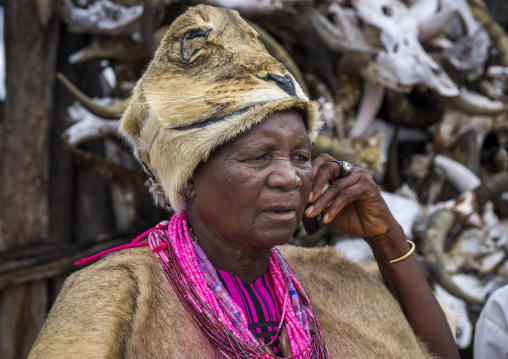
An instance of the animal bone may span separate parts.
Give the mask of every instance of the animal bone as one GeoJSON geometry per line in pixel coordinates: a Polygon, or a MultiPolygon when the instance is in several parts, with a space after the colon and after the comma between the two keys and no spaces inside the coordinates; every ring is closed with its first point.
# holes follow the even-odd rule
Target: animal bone
{"type": "Polygon", "coordinates": [[[61,10],[62,19],[68,26],[70,32],[100,34],[113,36],[128,35],[132,34],[140,29],[140,20],[143,10],[143,5],[126,7],[109,0],[97,0],[90,4],[86,9],[75,6],[71,0],[63,0],[61,10]]]}
{"type": "MultiPolygon", "coordinates": [[[[374,0],[352,0],[353,9],[346,9],[336,4],[329,5],[328,10],[334,17],[334,24],[327,17],[314,12],[310,14],[311,21],[322,38],[329,47],[338,51],[359,51],[376,54],[374,60],[360,70],[362,76],[373,83],[401,91],[417,84],[423,84],[444,96],[455,96],[459,95],[459,90],[440,66],[428,56],[418,41],[418,23],[405,6],[398,1],[374,0]],[[360,21],[377,29],[380,33],[379,37],[374,40],[372,35],[368,37],[358,26],[360,21]]],[[[358,123],[351,135],[359,136],[377,112],[376,108],[382,98],[382,89],[378,88],[378,92],[370,91],[364,93],[374,95],[363,100],[368,106],[368,112],[360,112],[357,118],[358,123]]]]}
{"type": "Polygon", "coordinates": [[[381,106],[385,91],[383,86],[371,84],[368,80],[364,80],[363,85],[363,94],[353,127],[348,135],[351,137],[361,137],[364,132],[371,123],[381,106]]]}
{"type": "Polygon", "coordinates": [[[468,0],[469,5],[470,4],[473,15],[486,29],[492,41],[495,45],[500,55],[501,64],[504,66],[508,66],[508,40],[507,35],[505,31],[502,26],[495,21],[490,15],[485,4],[482,0],[468,0]]]}
{"type": "Polygon", "coordinates": [[[421,210],[420,205],[416,199],[410,198],[388,192],[380,191],[389,209],[393,214],[398,223],[401,225],[407,238],[411,240],[413,237],[412,228],[413,224],[421,210]]]}
{"type": "Polygon", "coordinates": [[[468,168],[461,164],[447,157],[440,155],[436,155],[434,159],[434,164],[457,189],[462,193],[467,191],[472,190],[479,186],[481,183],[480,179],[468,168]]]}
{"type": "Polygon", "coordinates": [[[424,21],[434,17],[439,10],[440,2],[439,0],[417,0],[408,5],[410,11],[412,16],[416,18],[418,22],[424,21]]]}
{"type": "Polygon", "coordinates": [[[438,35],[449,23],[459,12],[455,9],[445,9],[438,12],[436,15],[426,19],[421,19],[418,25],[418,38],[422,43],[438,35]]]}
{"type": "Polygon", "coordinates": [[[481,158],[485,140],[489,134],[498,133],[506,126],[507,120],[507,115],[487,116],[470,115],[458,110],[446,108],[441,120],[435,127],[434,136],[434,147],[436,152],[444,154],[457,160],[469,168],[476,173],[480,171],[482,159],[481,158]]]}
{"type": "Polygon", "coordinates": [[[378,46],[373,44],[361,30],[359,24],[360,20],[357,13],[353,9],[345,8],[337,4],[333,3],[326,10],[334,19],[333,23],[325,16],[314,10],[308,13],[309,18],[317,32],[328,47],[336,51],[340,52],[357,51],[371,53],[376,53],[382,49],[378,46]]]}
{"type": "Polygon", "coordinates": [[[69,63],[73,64],[76,63],[89,61],[95,59],[104,59],[120,61],[131,64],[145,64],[149,59],[149,55],[144,48],[142,44],[129,38],[101,38],[94,38],[89,46],[86,47],[73,54],[69,58],[69,63]]]}
{"type": "Polygon", "coordinates": [[[493,101],[486,97],[462,87],[459,96],[449,98],[443,97],[443,101],[450,106],[472,115],[478,115],[493,116],[508,112],[508,105],[498,101],[493,101]]]}
{"type": "Polygon", "coordinates": [[[96,117],[82,106],[77,101],[74,105],[68,108],[68,115],[75,124],[71,125],[62,135],[62,137],[72,148],[94,139],[118,135],[118,129],[120,124],[120,120],[106,120],[96,117]]]}
{"type": "Polygon", "coordinates": [[[421,233],[421,223],[427,222],[427,218],[442,210],[448,210],[458,215],[458,219],[472,226],[481,227],[486,224],[494,224],[498,222],[497,217],[491,218],[485,215],[483,219],[478,215],[478,210],[485,207],[489,202],[498,197],[503,193],[508,191],[508,173],[501,173],[490,178],[475,188],[464,192],[457,198],[443,202],[436,203],[426,207],[424,211],[420,214],[417,222],[420,222],[416,231],[421,233]]]}
{"type": "Polygon", "coordinates": [[[423,84],[444,96],[456,96],[459,92],[455,85],[440,66],[425,52],[418,40],[418,24],[409,11],[402,3],[394,1],[386,2],[386,0],[353,0],[353,4],[357,11],[359,16],[364,22],[380,29],[380,40],[385,49],[378,53],[375,60],[378,80],[391,82],[403,86],[412,86],[418,84],[423,84]]]}
{"type": "Polygon", "coordinates": [[[266,13],[278,9],[282,8],[283,4],[282,1],[286,3],[292,1],[290,0],[238,0],[206,0],[205,3],[215,6],[220,7],[224,7],[234,9],[238,11],[243,14],[262,13],[266,13]]]}
{"type": "Polygon", "coordinates": [[[486,74],[486,76],[492,78],[498,78],[504,82],[508,82],[508,67],[502,66],[491,66],[487,69],[486,74]]]}
{"type": "Polygon", "coordinates": [[[476,188],[474,192],[475,192],[477,204],[479,206],[483,206],[486,202],[498,197],[502,195],[503,193],[508,192],[508,172],[502,172],[493,176],[476,188]]]}
{"type": "Polygon", "coordinates": [[[430,267],[431,271],[440,285],[449,293],[456,297],[464,300],[470,303],[484,305],[485,300],[473,297],[461,290],[452,280],[446,269],[443,257],[444,245],[444,241],[448,235],[455,221],[456,215],[451,211],[443,209],[433,214],[429,219],[427,229],[424,233],[421,247],[425,258],[430,267]]]}
{"type": "Polygon", "coordinates": [[[505,258],[504,249],[497,244],[490,229],[496,227],[486,226],[482,228],[469,228],[462,231],[450,250],[444,255],[447,271],[451,273],[459,273],[463,271],[467,272],[473,270],[477,273],[482,274],[494,273],[497,268],[505,258]]]}
{"type": "Polygon", "coordinates": [[[123,100],[114,104],[110,105],[102,105],[95,102],[89,97],[82,92],[73,85],[63,74],[57,73],[56,77],[78,102],[79,102],[88,110],[92,113],[97,116],[105,119],[118,118],[122,116],[129,104],[131,99],[129,98],[123,100]]]}
{"type": "Polygon", "coordinates": [[[322,153],[328,153],[338,159],[347,161],[353,163],[357,163],[362,165],[375,175],[379,176],[383,173],[386,160],[386,155],[383,149],[384,134],[377,133],[365,138],[361,138],[353,139],[349,138],[341,141],[322,135],[318,137],[312,149],[312,156],[315,157],[322,153]]]}
{"type": "Polygon", "coordinates": [[[477,32],[459,39],[451,48],[447,49],[443,52],[443,55],[454,68],[462,72],[467,72],[466,77],[469,82],[476,80],[484,73],[484,65],[488,58],[489,54],[488,50],[491,44],[491,42],[487,32],[484,28],[478,28],[477,32]]]}
{"type": "Polygon", "coordinates": [[[470,36],[478,31],[478,29],[481,25],[476,21],[473,15],[470,7],[468,4],[467,0],[441,0],[441,5],[442,9],[456,9],[460,16],[465,27],[465,35],[470,36]]]}
{"type": "MultiPolygon", "coordinates": [[[[363,76],[373,83],[378,85],[375,92],[368,82],[364,84],[364,97],[357,118],[357,123],[351,132],[351,136],[360,136],[376,114],[383,97],[383,90],[378,84],[399,90],[422,83],[444,96],[457,96],[460,92],[440,66],[429,57],[418,42],[418,27],[416,19],[411,15],[410,11],[399,2],[379,0],[374,1],[354,0],[353,5],[356,12],[351,9],[345,9],[336,4],[331,4],[327,10],[334,15],[335,22],[332,24],[328,18],[315,12],[311,14],[310,18],[317,31],[330,48],[340,51],[363,51],[377,54],[374,61],[361,72],[363,76]],[[360,30],[358,24],[360,19],[364,22],[380,30],[379,43],[375,43],[360,30]]],[[[449,18],[452,11],[444,18],[449,18]]]]}

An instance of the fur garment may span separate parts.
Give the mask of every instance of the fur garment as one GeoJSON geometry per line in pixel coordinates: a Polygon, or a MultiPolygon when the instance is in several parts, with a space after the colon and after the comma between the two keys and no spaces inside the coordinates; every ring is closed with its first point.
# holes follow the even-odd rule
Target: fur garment
{"type": "MultiPolygon", "coordinates": [[[[223,358],[181,303],[172,289],[158,261],[146,246],[112,253],[95,263],[75,273],[68,278],[52,309],[30,354],[28,359],[107,358],[157,359],[180,358],[223,358]]],[[[284,246],[279,249],[290,265],[309,297],[322,330],[331,358],[412,358],[431,358],[413,332],[399,306],[380,279],[379,273],[371,273],[345,258],[333,248],[305,248],[290,246],[284,246]]]]}
{"type": "Polygon", "coordinates": [[[151,191],[157,204],[163,207],[171,206],[178,214],[186,207],[181,191],[199,163],[207,160],[213,150],[247,130],[274,112],[292,109],[298,110],[306,122],[310,140],[315,140],[321,124],[317,105],[309,100],[293,77],[282,64],[271,56],[260,41],[256,32],[233,10],[201,5],[188,9],[172,23],[148,68],[135,87],[132,100],[121,122],[120,131],[132,146],[134,154],[150,177],[152,184],[151,191]]]}

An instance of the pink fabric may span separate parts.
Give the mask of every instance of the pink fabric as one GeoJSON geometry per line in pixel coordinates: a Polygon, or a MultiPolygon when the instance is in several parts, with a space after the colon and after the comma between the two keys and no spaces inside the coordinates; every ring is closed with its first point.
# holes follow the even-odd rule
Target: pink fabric
{"type": "Polygon", "coordinates": [[[161,223],[155,227],[148,230],[144,232],[129,243],[112,248],[108,249],[109,250],[102,251],[90,257],[83,258],[75,262],[75,265],[83,265],[101,257],[106,254],[109,253],[124,249],[149,245],[148,242],[140,242],[140,240],[147,236],[152,232],[156,230],[162,229],[166,229],[168,227],[161,223]]]}
{"type": "Polygon", "coordinates": [[[244,282],[239,278],[225,271],[217,270],[217,273],[221,281],[232,298],[245,315],[249,329],[255,337],[263,340],[266,345],[273,341],[272,348],[276,354],[279,354],[278,344],[279,340],[275,337],[279,328],[279,324],[281,320],[281,312],[280,307],[275,298],[275,294],[270,281],[268,273],[257,279],[254,283],[250,284],[244,282]]]}

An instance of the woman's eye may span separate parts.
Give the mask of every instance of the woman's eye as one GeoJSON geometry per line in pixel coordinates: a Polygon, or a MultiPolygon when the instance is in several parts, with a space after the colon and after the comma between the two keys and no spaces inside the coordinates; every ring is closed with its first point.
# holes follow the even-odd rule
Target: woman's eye
{"type": "Polygon", "coordinates": [[[269,157],[268,156],[266,153],[262,153],[264,154],[261,154],[257,156],[250,158],[251,161],[260,161],[265,160],[269,157]]]}
{"type": "Polygon", "coordinates": [[[293,158],[298,161],[308,161],[309,159],[309,157],[307,155],[303,154],[295,154],[293,158]]]}

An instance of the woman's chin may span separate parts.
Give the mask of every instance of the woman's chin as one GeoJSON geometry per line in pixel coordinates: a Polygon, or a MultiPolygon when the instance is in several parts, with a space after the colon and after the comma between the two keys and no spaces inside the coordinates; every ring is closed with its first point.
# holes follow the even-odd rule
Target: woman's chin
{"type": "Polygon", "coordinates": [[[261,245],[265,248],[272,248],[276,246],[280,246],[288,243],[296,229],[297,229],[297,225],[292,225],[290,226],[278,226],[272,229],[273,230],[266,231],[260,236],[260,240],[263,244],[261,245]]]}

